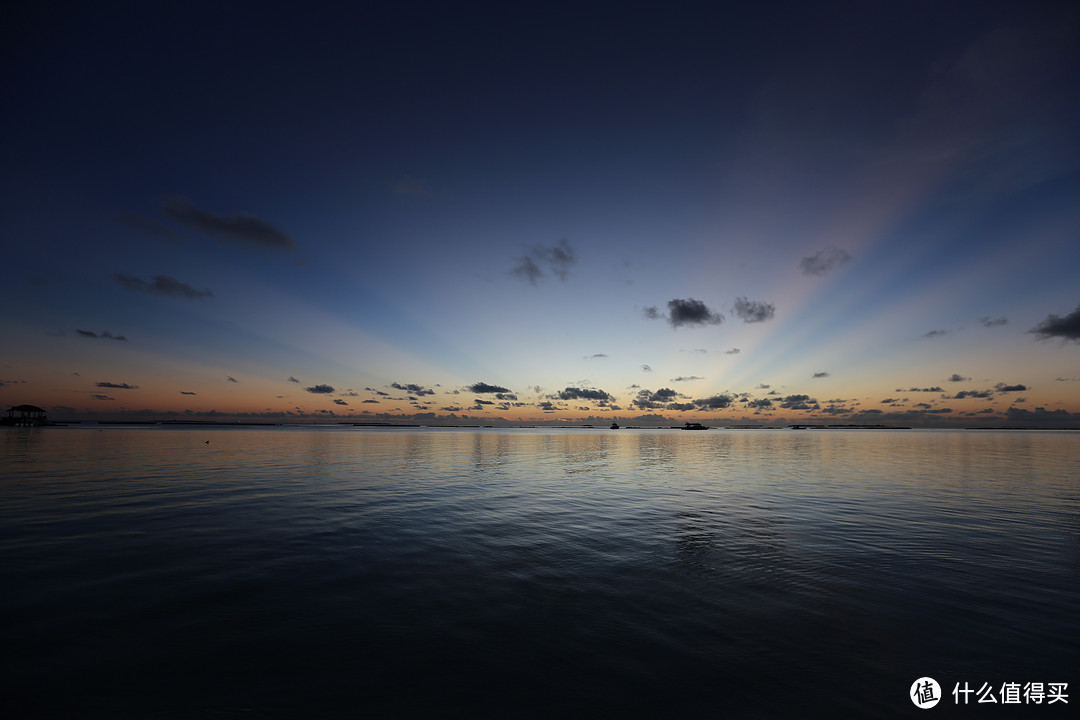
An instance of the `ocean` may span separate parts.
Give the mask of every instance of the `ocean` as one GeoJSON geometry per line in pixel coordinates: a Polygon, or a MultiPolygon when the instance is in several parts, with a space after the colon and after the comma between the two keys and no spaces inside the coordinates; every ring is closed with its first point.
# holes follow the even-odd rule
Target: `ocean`
{"type": "Polygon", "coordinates": [[[278,427],[85,427],[0,430],[0,701],[10,717],[118,718],[521,717],[893,717],[918,714],[916,680],[935,679],[938,716],[1066,717],[1080,700],[1080,432],[980,430],[727,430],[278,427]]]}

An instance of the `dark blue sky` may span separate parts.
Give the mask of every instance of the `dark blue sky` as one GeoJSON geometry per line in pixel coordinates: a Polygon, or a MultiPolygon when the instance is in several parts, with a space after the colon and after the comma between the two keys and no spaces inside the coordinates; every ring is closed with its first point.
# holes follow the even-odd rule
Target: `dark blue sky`
{"type": "Polygon", "coordinates": [[[210,413],[380,414],[528,418],[717,411],[776,422],[782,397],[805,395],[834,417],[865,417],[900,388],[937,386],[957,372],[973,390],[1024,385],[1026,394],[990,392],[975,406],[957,388],[886,404],[897,419],[928,411],[966,419],[1080,412],[1076,324],[1080,166],[1077,13],[1065,3],[723,4],[362,5],[189,3],[38,4],[15,11],[4,24],[2,232],[9,279],[2,292],[8,306],[31,294],[36,300],[5,323],[0,400],[51,405],[71,414],[210,413]],[[517,396],[487,405],[467,389],[482,380],[517,396]],[[678,315],[696,299],[723,323],[678,315]],[[420,398],[392,392],[394,383],[440,389],[420,398]],[[99,393],[98,381],[139,386],[137,392],[99,393]],[[667,405],[640,399],[665,387],[676,393],[667,405]],[[601,390],[601,400],[565,388],[601,390]]]}

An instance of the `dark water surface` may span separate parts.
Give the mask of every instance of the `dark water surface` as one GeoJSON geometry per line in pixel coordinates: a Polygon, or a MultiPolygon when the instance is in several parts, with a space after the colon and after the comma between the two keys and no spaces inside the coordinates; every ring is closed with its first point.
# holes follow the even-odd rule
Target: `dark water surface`
{"type": "Polygon", "coordinates": [[[1069,682],[1069,704],[968,706],[970,717],[1066,717],[1080,700],[1080,433],[1022,431],[704,431],[496,429],[221,429],[151,427],[11,429],[0,432],[0,614],[3,702],[19,717],[755,717],[964,715],[950,693],[956,683],[1069,682]],[[928,712],[907,699],[911,683],[922,675],[936,678],[947,698],[928,712]]]}

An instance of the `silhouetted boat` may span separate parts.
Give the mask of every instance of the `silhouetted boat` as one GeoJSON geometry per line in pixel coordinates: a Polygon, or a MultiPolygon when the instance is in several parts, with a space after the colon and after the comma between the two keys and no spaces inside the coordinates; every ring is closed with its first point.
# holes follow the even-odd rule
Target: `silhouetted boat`
{"type": "Polygon", "coordinates": [[[610,429],[615,430],[619,429],[621,427],[616,423],[618,422],[613,422],[610,427],[610,429]]]}
{"type": "Polygon", "coordinates": [[[686,430],[706,430],[710,428],[704,426],[699,423],[691,423],[687,422],[681,429],[686,430]]]}

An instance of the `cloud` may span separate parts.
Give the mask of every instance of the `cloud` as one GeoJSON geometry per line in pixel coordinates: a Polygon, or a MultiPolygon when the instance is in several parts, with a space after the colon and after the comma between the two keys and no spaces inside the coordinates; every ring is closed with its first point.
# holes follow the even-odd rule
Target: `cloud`
{"type": "MultiPolygon", "coordinates": [[[[933,387],[922,388],[912,387],[907,390],[907,392],[935,392],[942,393],[945,391],[939,386],[931,386],[933,387]]],[[[954,374],[953,378],[959,378],[956,380],[949,379],[952,381],[963,381],[966,379],[954,374]]],[[[903,392],[899,388],[897,392],[903,392]]]]}
{"type": "Polygon", "coordinates": [[[1009,385],[1002,383],[998,383],[994,388],[999,392],[1023,392],[1029,390],[1029,388],[1023,384],[1009,385]]]}
{"type": "Polygon", "coordinates": [[[80,336],[90,338],[110,339],[120,341],[127,341],[126,337],[122,335],[114,335],[108,331],[103,331],[99,334],[91,331],[76,329],[76,333],[80,336]]]}
{"type": "Polygon", "coordinates": [[[761,410],[772,409],[773,406],[772,401],[766,398],[755,399],[748,402],[746,407],[761,410]]]}
{"type": "Polygon", "coordinates": [[[608,355],[604,353],[597,353],[590,356],[585,356],[585,359],[606,358],[608,357],[608,355]]]}
{"type": "Polygon", "coordinates": [[[829,373],[827,372],[815,372],[812,376],[813,379],[829,377],[829,373]]]}
{"type": "Polygon", "coordinates": [[[1080,413],[1073,413],[1063,410],[1055,410],[1049,411],[1044,407],[1038,407],[1033,411],[1014,407],[1010,407],[1005,414],[1006,419],[1011,423],[1022,423],[1054,426],[1067,425],[1080,425],[1080,413]]]}
{"type": "Polygon", "coordinates": [[[520,259],[518,263],[510,272],[525,280],[531,284],[535,285],[538,279],[544,276],[543,272],[537,264],[530,257],[526,256],[520,259]]]}
{"type": "Polygon", "coordinates": [[[674,328],[684,325],[717,324],[723,322],[723,315],[709,309],[703,302],[691,298],[689,299],[674,299],[668,302],[669,312],[668,320],[674,328]]]}
{"type": "Polygon", "coordinates": [[[558,393],[558,397],[563,400],[583,399],[608,401],[613,398],[607,392],[597,389],[585,389],[573,387],[568,387],[558,393]]]}
{"type": "Polygon", "coordinates": [[[739,348],[735,347],[729,350],[725,351],[725,354],[731,355],[735,355],[740,353],[741,351],[739,348]]]}
{"type": "Polygon", "coordinates": [[[566,239],[561,239],[558,245],[550,246],[538,245],[528,254],[520,258],[515,266],[511,269],[510,273],[534,285],[542,278],[546,276],[545,268],[561,281],[565,282],[569,276],[570,270],[577,262],[575,252],[566,239]]]}
{"type": "Polygon", "coordinates": [[[192,396],[196,395],[196,393],[191,391],[178,391],[183,395],[187,395],[192,396]]]}
{"type": "Polygon", "coordinates": [[[746,323],[757,323],[772,319],[775,314],[775,304],[758,301],[750,301],[745,297],[740,297],[735,300],[734,309],[735,314],[746,323]]]}
{"type": "Polygon", "coordinates": [[[957,373],[955,373],[948,378],[948,382],[963,382],[968,380],[970,378],[966,378],[957,373]]]}
{"type": "Polygon", "coordinates": [[[339,398],[336,398],[332,401],[336,404],[343,406],[347,406],[348,404],[347,402],[339,398]]]}
{"type": "Polygon", "coordinates": [[[675,390],[668,388],[662,388],[654,392],[650,390],[646,389],[639,390],[631,404],[641,409],[654,409],[663,407],[676,399],[679,395],[675,390]]]}
{"type": "Polygon", "coordinates": [[[987,399],[993,397],[993,392],[989,390],[972,390],[968,391],[958,391],[952,398],[957,399],[974,398],[979,399],[987,399]]]}
{"type": "Polygon", "coordinates": [[[127,290],[155,295],[178,297],[189,299],[200,299],[212,297],[213,293],[209,289],[198,290],[186,283],[181,282],[169,276],[159,274],[154,277],[151,283],[130,275],[119,273],[112,273],[109,278],[117,285],[127,290]]]}
{"type": "Polygon", "coordinates": [[[700,410],[716,410],[728,408],[733,404],[734,400],[732,396],[725,394],[721,394],[702,399],[697,399],[693,401],[694,406],[700,410]]]}
{"type": "Polygon", "coordinates": [[[1004,316],[993,317],[987,316],[979,318],[979,322],[986,327],[995,327],[1007,325],[1007,318],[1004,316]]]}
{"type": "Polygon", "coordinates": [[[226,379],[228,382],[235,383],[239,383],[239,381],[233,377],[231,376],[227,376],[226,379]]]}
{"type": "Polygon", "coordinates": [[[926,332],[919,337],[926,338],[931,338],[943,336],[949,334],[950,332],[949,330],[941,329],[937,329],[926,332]]]}
{"type": "Polygon", "coordinates": [[[317,384],[317,385],[306,387],[305,390],[310,393],[317,394],[326,394],[333,393],[335,389],[331,386],[326,384],[317,384]]]}
{"type": "Polygon", "coordinates": [[[111,401],[115,399],[106,395],[98,394],[92,394],[91,397],[95,399],[111,401]]]}
{"type": "Polygon", "coordinates": [[[288,377],[288,382],[295,383],[300,383],[300,381],[296,378],[292,376],[288,377]]]}
{"type": "Polygon", "coordinates": [[[489,384],[482,382],[478,382],[466,388],[473,393],[508,393],[511,391],[504,387],[489,384]]]}
{"type": "Polygon", "coordinates": [[[786,409],[802,410],[819,409],[818,401],[802,394],[787,395],[780,403],[780,407],[786,409]]]}
{"type": "Polygon", "coordinates": [[[644,372],[651,372],[653,371],[651,367],[647,364],[643,364],[642,363],[641,368],[644,372]]]}
{"type": "Polygon", "coordinates": [[[850,254],[844,250],[833,245],[829,245],[813,255],[802,258],[799,264],[803,275],[823,276],[851,260],[850,254]]]}
{"type": "Polygon", "coordinates": [[[707,307],[704,302],[691,298],[686,299],[673,299],[667,302],[669,311],[666,316],[660,313],[657,307],[653,306],[644,308],[645,318],[652,319],[666,318],[673,327],[713,324],[720,324],[725,320],[723,315],[707,307]]]}
{"type": "Polygon", "coordinates": [[[435,391],[416,384],[408,383],[410,384],[403,385],[396,382],[391,383],[391,387],[417,395],[423,396],[424,395],[434,395],[435,391]]]}
{"type": "Polygon", "coordinates": [[[697,376],[680,376],[675,378],[672,378],[671,382],[687,382],[704,379],[703,377],[697,376]]]}
{"type": "Polygon", "coordinates": [[[1044,340],[1057,337],[1062,339],[1080,342],[1080,305],[1073,312],[1063,317],[1051,314],[1028,332],[1036,335],[1040,340],[1044,340]]]}
{"type": "Polygon", "coordinates": [[[575,255],[567,240],[562,239],[559,245],[553,248],[543,248],[544,255],[553,273],[563,281],[567,279],[570,269],[576,262],[575,255]]]}
{"type": "Polygon", "coordinates": [[[98,382],[95,386],[100,388],[119,389],[123,389],[127,390],[132,389],[136,389],[139,387],[134,385],[130,385],[127,383],[120,383],[120,384],[109,382],[98,382]]]}
{"type": "Polygon", "coordinates": [[[164,214],[171,219],[185,226],[203,233],[217,241],[242,246],[252,246],[275,250],[293,250],[295,246],[292,237],[262,219],[245,214],[238,214],[231,217],[224,217],[197,208],[188,199],[181,197],[173,197],[166,201],[163,210],[164,214]]]}

